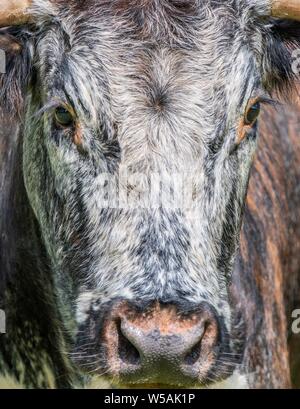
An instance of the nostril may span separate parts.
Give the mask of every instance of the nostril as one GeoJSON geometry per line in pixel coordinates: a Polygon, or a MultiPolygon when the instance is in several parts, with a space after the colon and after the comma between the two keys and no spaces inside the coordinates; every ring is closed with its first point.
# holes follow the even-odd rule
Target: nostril
{"type": "Polygon", "coordinates": [[[117,324],[118,336],[118,350],[119,358],[125,363],[135,365],[139,365],[141,361],[140,355],[139,352],[123,333],[121,328],[121,324],[120,320],[117,324]]]}
{"type": "Polygon", "coordinates": [[[184,359],[184,363],[188,365],[193,365],[199,360],[201,352],[201,345],[202,337],[201,340],[196,343],[189,351],[185,356],[184,359]]]}

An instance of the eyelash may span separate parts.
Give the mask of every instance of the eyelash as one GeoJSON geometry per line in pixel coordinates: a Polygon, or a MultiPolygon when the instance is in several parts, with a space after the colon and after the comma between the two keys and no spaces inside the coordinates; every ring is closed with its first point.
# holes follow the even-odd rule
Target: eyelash
{"type": "Polygon", "coordinates": [[[259,101],[262,105],[272,106],[275,107],[279,105],[281,105],[281,103],[277,100],[271,98],[265,97],[261,97],[260,96],[259,101]]]}

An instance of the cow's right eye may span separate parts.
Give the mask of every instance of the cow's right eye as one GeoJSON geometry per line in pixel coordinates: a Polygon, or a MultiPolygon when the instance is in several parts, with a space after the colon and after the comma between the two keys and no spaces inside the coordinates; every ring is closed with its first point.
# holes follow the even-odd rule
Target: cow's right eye
{"type": "Polygon", "coordinates": [[[260,103],[257,99],[254,103],[253,102],[250,102],[246,110],[244,120],[245,118],[245,125],[252,126],[254,125],[260,113],[260,103]]]}
{"type": "Polygon", "coordinates": [[[74,118],[73,116],[66,108],[62,107],[58,107],[55,111],[55,119],[56,123],[62,127],[66,127],[64,128],[71,127],[74,123],[74,118]]]}

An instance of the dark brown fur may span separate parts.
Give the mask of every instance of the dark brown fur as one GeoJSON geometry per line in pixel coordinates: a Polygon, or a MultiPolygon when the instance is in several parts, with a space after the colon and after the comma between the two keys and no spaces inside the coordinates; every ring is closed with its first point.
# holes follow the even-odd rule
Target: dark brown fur
{"type": "Polygon", "coordinates": [[[299,137],[300,133],[299,104],[295,102],[294,106],[267,109],[260,121],[261,137],[250,181],[241,239],[240,255],[233,277],[233,288],[245,314],[247,326],[246,363],[251,372],[255,370],[256,374],[254,387],[280,388],[291,386],[290,366],[292,370],[292,380],[295,386],[300,387],[299,378],[300,337],[291,334],[291,314],[293,309],[300,307],[300,191],[299,187],[300,175],[300,148],[299,137]],[[289,343],[291,348],[289,353],[289,343]]]}

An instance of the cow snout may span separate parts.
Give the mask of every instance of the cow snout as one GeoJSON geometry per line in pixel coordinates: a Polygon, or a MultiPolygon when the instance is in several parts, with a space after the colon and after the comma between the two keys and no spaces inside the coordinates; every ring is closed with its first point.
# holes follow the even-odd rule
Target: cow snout
{"type": "Polygon", "coordinates": [[[207,304],[203,305],[196,311],[189,313],[180,313],[175,306],[156,303],[150,310],[141,311],[121,305],[114,310],[113,316],[104,327],[104,342],[106,346],[108,367],[112,368],[122,383],[167,384],[183,385],[193,383],[205,378],[213,364],[220,344],[220,330],[217,317],[212,307],[207,304]]]}

